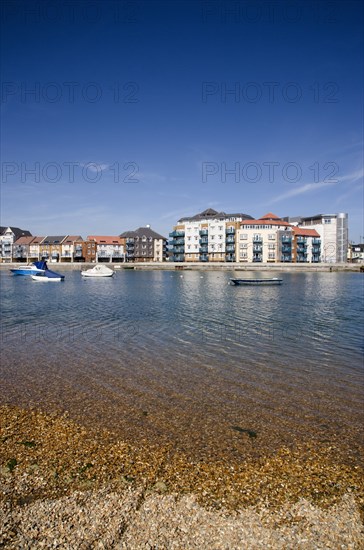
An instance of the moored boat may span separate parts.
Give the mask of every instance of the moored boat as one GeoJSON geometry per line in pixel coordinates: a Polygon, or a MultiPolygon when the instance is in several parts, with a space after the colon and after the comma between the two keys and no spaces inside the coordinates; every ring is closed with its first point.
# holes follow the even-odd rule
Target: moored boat
{"type": "Polygon", "coordinates": [[[43,265],[44,262],[33,262],[35,263],[25,265],[21,265],[15,268],[10,269],[10,270],[13,274],[14,275],[34,275],[42,273],[44,273],[45,269],[44,267],[38,267],[42,265],[43,265]]]}
{"type": "Polygon", "coordinates": [[[38,282],[59,282],[64,281],[65,277],[65,276],[57,273],[49,269],[46,262],[44,261],[42,262],[37,262],[38,265],[39,263],[39,267],[42,267],[44,271],[42,273],[34,274],[31,275],[32,279],[38,282]]]}
{"type": "Polygon", "coordinates": [[[283,280],[279,278],[243,278],[245,279],[237,278],[230,278],[230,283],[235,286],[240,285],[255,285],[259,286],[272,285],[278,285],[282,284],[283,280]]]}
{"type": "Polygon", "coordinates": [[[111,269],[103,265],[97,265],[92,268],[85,271],[81,271],[81,275],[84,277],[111,277],[114,275],[114,271],[111,269]]]}

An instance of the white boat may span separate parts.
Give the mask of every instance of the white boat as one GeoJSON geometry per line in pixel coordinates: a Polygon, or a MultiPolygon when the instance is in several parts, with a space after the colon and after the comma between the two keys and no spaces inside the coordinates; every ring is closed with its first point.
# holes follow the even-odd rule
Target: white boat
{"type": "Polygon", "coordinates": [[[64,280],[64,276],[52,277],[47,276],[43,274],[38,274],[40,275],[31,275],[32,279],[39,282],[60,282],[64,280]]]}
{"type": "Polygon", "coordinates": [[[97,265],[92,268],[85,271],[81,271],[81,275],[84,277],[111,277],[114,275],[114,271],[111,269],[103,265],[97,265]]]}
{"type": "Polygon", "coordinates": [[[282,284],[283,280],[278,278],[257,278],[253,279],[247,278],[242,279],[238,278],[231,278],[230,280],[230,284],[237,286],[238,285],[254,285],[258,286],[273,285],[278,285],[282,284]]]}

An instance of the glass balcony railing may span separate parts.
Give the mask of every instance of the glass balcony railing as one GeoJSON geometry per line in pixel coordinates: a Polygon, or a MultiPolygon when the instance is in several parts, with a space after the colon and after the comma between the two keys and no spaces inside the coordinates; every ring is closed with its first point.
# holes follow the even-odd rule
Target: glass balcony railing
{"type": "Polygon", "coordinates": [[[235,235],[235,228],[227,228],[226,231],[226,235],[235,235]]]}
{"type": "Polygon", "coordinates": [[[199,231],[199,235],[202,236],[206,236],[208,235],[208,231],[207,229],[203,229],[199,231]]]}
{"type": "Polygon", "coordinates": [[[262,237],[260,236],[254,236],[253,238],[253,242],[256,243],[262,243],[263,241],[262,237]]]}
{"type": "Polygon", "coordinates": [[[169,235],[169,237],[173,238],[178,237],[183,237],[185,236],[185,232],[183,231],[176,231],[176,230],[172,232],[169,235]]]}
{"type": "Polygon", "coordinates": [[[226,239],[226,243],[235,243],[235,236],[227,236],[226,239]]]}
{"type": "Polygon", "coordinates": [[[262,251],[262,246],[260,245],[254,245],[253,248],[253,252],[256,252],[261,253],[262,251]]]}
{"type": "Polygon", "coordinates": [[[207,246],[205,247],[200,247],[199,252],[201,254],[207,254],[208,252],[208,248],[207,246]]]}
{"type": "Polygon", "coordinates": [[[291,236],[282,236],[282,240],[281,238],[282,243],[291,243],[292,241],[292,240],[291,236]]]}
{"type": "Polygon", "coordinates": [[[291,251],[291,247],[286,245],[284,246],[282,246],[282,252],[285,253],[289,253],[290,255],[291,251]]]}
{"type": "Polygon", "coordinates": [[[203,262],[207,262],[208,260],[208,255],[206,254],[201,254],[199,257],[199,261],[203,262]]]}
{"type": "Polygon", "coordinates": [[[208,242],[208,237],[202,237],[201,239],[200,237],[199,243],[202,244],[207,244],[208,242]]]}
{"type": "Polygon", "coordinates": [[[321,244],[321,240],[317,238],[313,238],[315,239],[312,239],[312,244],[315,245],[319,245],[321,244]]]}
{"type": "Polygon", "coordinates": [[[226,248],[226,252],[235,252],[235,245],[227,245],[226,248]]]}

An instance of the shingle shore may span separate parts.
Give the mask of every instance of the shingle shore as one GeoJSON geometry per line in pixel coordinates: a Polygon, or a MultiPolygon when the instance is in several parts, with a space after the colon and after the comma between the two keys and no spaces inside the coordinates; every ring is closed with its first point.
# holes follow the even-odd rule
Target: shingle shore
{"type": "Polygon", "coordinates": [[[362,524],[359,512],[364,510],[364,482],[359,453],[333,443],[304,442],[257,459],[242,462],[229,460],[198,461],[168,445],[160,445],[156,442],[131,443],[123,441],[107,430],[92,430],[79,425],[65,415],[46,414],[37,410],[25,410],[3,405],[0,409],[1,421],[0,447],[1,483],[0,543],[9,548],[32,548],[53,546],[76,548],[153,548],[264,548],[287,548],[297,544],[301,548],[361,548],[362,524]]]}

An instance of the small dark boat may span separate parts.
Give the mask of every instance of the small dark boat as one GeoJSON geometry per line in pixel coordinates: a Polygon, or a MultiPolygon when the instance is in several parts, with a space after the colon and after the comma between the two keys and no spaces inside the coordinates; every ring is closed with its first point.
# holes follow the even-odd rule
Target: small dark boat
{"type": "Polygon", "coordinates": [[[230,284],[237,286],[238,285],[254,285],[259,286],[274,285],[278,285],[282,284],[283,280],[278,278],[254,278],[256,279],[250,278],[246,278],[242,279],[238,278],[231,278],[230,280],[230,284]]]}

